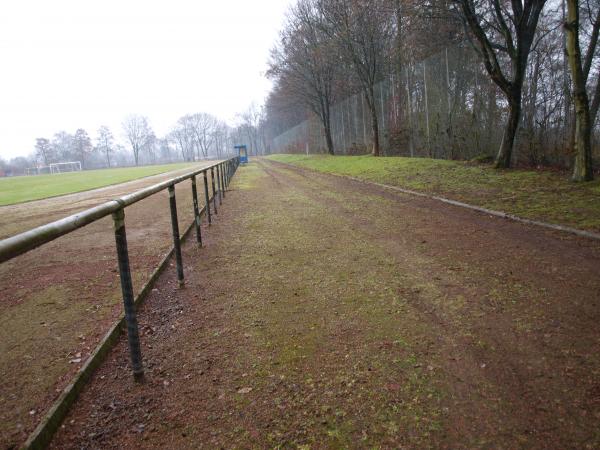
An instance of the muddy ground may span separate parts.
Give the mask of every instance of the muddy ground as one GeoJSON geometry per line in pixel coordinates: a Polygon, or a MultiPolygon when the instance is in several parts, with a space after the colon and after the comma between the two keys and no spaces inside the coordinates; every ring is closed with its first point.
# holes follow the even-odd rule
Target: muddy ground
{"type": "Polygon", "coordinates": [[[207,235],[207,247],[199,249],[189,241],[184,250],[186,288],[177,290],[173,268],[164,273],[139,314],[147,378],[141,385],[132,382],[125,340],[121,340],[87,387],[53,442],[52,448],[476,448],[600,448],[600,244],[347,180],[261,161],[239,170],[215,225],[207,235]]]}
{"type": "MultiPolygon", "coordinates": [[[[107,217],[0,266],[0,449],[22,443],[77,370],[81,366],[122,310],[112,219],[107,217]]],[[[0,207],[0,239],[86,209],[122,195],[190,171],[186,169],[166,173],[96,190],[15,205],[0,207]]],[[[139,290],[149,275],[172,245],[168,193],[161,192],[126,209],[126,223],[135,290],[139,290]]],[[[186,181],[176,186],[180,229],[191,223],[193,214],[190,182],[186,181]]],[[[200,204],[204,204],[203,184],[199,184],[200,204]]]]}

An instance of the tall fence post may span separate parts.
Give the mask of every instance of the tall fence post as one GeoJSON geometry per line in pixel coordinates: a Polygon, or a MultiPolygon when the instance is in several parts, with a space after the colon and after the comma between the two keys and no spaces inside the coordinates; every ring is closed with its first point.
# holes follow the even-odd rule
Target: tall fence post
{"type": "Polygon", "coordinates": [[[210,225],[212,224],[211,211],[209,197],[209,193],[207,175],[207,170],[204,170],[203,173],[204,186],[205,198],[205,206],[207,214],[209,226],[210,225]]]}
{"type": "Polygon", "coordinates": [[[195,227],[196,231],[196,239],[200,246],[202,246],[201,227],[201,219],[198,206],[198,200],[196,180],[196,176],[195,175],[191,177],[192,187],[193,204],[194,214],[195,227]]]}
{"type": "Polygon", "coordinates": [[[124,215],[124,209],[120,209],[113,213],[114,229],[116,246],[121,285],[125,314],[129,347],[133,374],[135,381],[142,381],[144,373],[139,338],[139,334],[136,313],[128,253],[124,215]]]}
{"type": "Polygon", "coordinates": [[[215,214],[218,214],[217,205],[217,198],[215,184],[215,180],[214,167],[211,167],[211,182],[212,186],[213,204],[215,214]]]}
{"type": "Polygon", "coordinates": [[[168,188],[171,217],[172,229],[174,248],[176,258],[177,274],[179,288],[184,286],[184,276],[182,260],[180,240],[178,222],[176,202],[175,191],[174,185],[170,185],[168,188]]]}

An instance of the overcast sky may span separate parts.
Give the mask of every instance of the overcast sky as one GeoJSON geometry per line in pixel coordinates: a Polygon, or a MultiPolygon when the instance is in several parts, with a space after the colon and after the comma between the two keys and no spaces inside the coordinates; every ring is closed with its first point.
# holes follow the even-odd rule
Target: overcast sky
{"type": "Polygon", "coordinates": [[[59,129],[71,132],[83,127],[93,137],[101,124],[109,125],[116,136],[121,137],[121,120],[130,112],[147,115],[158,136],[164,134],[182,114],[196,112],[208,112],[231,123],[252,101],[261,104],[271,85],[264,77],[269,51],[276,39],[290,0],[194,0],[8,0],[0,2],[0,156],[6,159],[32,152],[36,137],[52,137],[59,129]]]}

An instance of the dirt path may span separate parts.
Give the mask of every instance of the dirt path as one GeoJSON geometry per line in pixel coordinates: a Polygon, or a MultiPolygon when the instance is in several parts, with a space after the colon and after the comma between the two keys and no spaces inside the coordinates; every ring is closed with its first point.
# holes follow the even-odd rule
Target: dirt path
{"type": "Polygon", "coordinates": [[[127,365],[126,341],[121,341],[95,376],[54,441],[54,448],[453,448],[598,448],[600,444],[600,248],[599,244],[514,223],[331,176],[260,162],[240,169],[203,250],[188,243],[184,251],[187,287],[178,291],[172,269],[164,274],[140,313],[147,376],[144,385],[133,384],[127,365]]]}

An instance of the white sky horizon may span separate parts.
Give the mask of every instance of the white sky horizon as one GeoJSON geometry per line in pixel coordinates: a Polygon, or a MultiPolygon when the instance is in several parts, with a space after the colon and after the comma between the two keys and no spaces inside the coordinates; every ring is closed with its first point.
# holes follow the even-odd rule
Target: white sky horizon
{"type": "Polygon", "coordinates": [[[214,2],[182,0],[159,1],[121,0],[88,1],[64,0],[21,0],[17,2],[3,2],[0,6],[0,56],[3,68],[0,72],[0,157],[5,159],[32,154],[36,137],[52,138],[55,133],[62,130],[72,133],[83,127],[94,140],[98,126],[108,125],[119,142],[123,142],[121,122],[128,114],[146,115],[158,137],[164,135],[183,114],[205,111],[231,124],[252,103],[262,103],[272,84],[264,77],[270,50],[275,43],[287,9],[293,0],[265,0],[261,1],[225,0],[214,2]]]}

